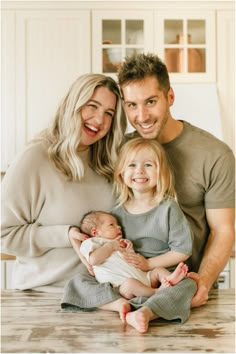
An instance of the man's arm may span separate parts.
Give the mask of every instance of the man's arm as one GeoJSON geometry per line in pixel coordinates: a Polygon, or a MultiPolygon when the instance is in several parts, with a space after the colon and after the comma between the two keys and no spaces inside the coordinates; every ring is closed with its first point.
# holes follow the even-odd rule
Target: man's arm
{"type": "Polygon", "coordinates": [[[235,217],[234,208],[228,208],[226,209],[206,209],[206,215],[208,224],[210,228],[210,234],[205,248],[203,257],[200,266],[198,274],[194,273],[189,273],[189,276],[198,282],[198,290],[192,300],[192,307],[196,307],[205,304],[208,299],[208,294],[211,287],[221,271],[223,270],[230,256],[234,242],[234,221],[235,217]]]}

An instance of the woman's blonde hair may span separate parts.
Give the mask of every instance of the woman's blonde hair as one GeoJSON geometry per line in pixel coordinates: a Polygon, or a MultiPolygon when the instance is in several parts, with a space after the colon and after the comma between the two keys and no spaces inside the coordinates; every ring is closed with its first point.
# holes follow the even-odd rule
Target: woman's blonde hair
{"type": "Polygon", "coordinates": [[[157,178],[156,185],[153,190],[153,199],[156,201],[157,205],[164,199],[172,198],[177,200],[176,193],[174,185],[174,180],[167,158],[166,154],[163,148],[156,140],[152,140],[141,138],[135,138],[125,143],[121,149],[115,168],[114,175],[114,188],[118,198],[118,205],[120,206],[124,204],[128,201],[133,199],[133,194],[132,189],[127,186],[124,182],[123,178],[123,174],[131,160],[133,160],[136,153],[145,148],[146,148],[150,151],[147,157],[153,156],[157,166],[157,178]]]}
{"type": "Polygon", "coordinates": [[[81,127],[81,109],[89,100],[92,96],[96,88],[101,87],[105,87],[115,94],[117,100],[116,105],[116,109],[109,132],[101,139],[89,147],[90,153],[89,163],[95,172],[111,181],[113,178],[113,167],[118,155],[119,149],[123,142],[127,124],[119,89],[117,83],[110,77],[100,74],[84,74],[75,81],[62,101],[58,108],[51,126],[42,132],[37,139],[44,139],[49,143],[48,152],[49,160],[53,162],[58,170],[62,172],[70,180],[76,181],[82,179],[84,175],[84,166],[82,161],[78,154],[78,148],[80,143],[81,127]]]}

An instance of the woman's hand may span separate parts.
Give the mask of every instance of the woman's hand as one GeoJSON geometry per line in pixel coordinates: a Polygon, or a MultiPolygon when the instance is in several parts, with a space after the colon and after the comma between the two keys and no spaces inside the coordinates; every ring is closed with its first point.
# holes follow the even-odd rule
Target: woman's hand
{"type": "Polygon", "coordinates": [[[131,264],[136,268],[140,269],[144,271],[146,271],[150,270],[149,268],[148,261],[146,258],[141,255],[137,253],[133,252],[126,252],[125,254],[124,252],[124,257],[127,262],[131,264]]]}
{"type": "Polygon", "coordinates": [[[94,273],[92,267],[87,261],[85,257],[81,254],[80,250],[81,242],[88,238],[89,236],[85,234],[81,233],[79,228],[72,226],[74,227],[70,227],[68,236],[72,246],[79,257],[81,261],[87,268],[90,274],[90,275],[94,276],[94,273]]]}
{"type": "Polygon", "coordinates": [[[189,272],[187,275],[187,276],[195,281],[198,287],[198,288],[191,302],[191,307],[198,307],[203,305],[206,304],[206,303],[208,299],[208,289],[207,287],[202,280],[199,274],[194,272],[189,272]]]}

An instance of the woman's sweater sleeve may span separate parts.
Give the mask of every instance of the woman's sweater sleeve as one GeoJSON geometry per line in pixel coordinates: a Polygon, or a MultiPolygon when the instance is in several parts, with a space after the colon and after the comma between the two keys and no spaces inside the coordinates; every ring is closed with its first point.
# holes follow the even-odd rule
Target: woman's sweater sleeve
{"type": "Polygon", "coordinates": [[[42,156],[37,155],[37,150],[28,148],[24,153],[20,155],[9,169],[3,179],[2,186],[2,205],[1,242],[2,252],[18,256],[25,256],[30,257],[39,256],[44,253],[53,248],[60,247],[71,247],[68,237],[68,233],[69,225],[52,224],[44,225],[40,224],[40,214],[43,210],[46,199],[46,194],[47,186],[42,184],[47,182],[46,169],[44,172],[44,177],[42,181],[42,173],[40,173],[42,156]]]}

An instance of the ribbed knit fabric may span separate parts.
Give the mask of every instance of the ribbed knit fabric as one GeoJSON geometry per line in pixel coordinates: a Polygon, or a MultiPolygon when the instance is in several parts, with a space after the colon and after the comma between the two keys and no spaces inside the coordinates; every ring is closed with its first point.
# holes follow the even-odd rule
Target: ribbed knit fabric
{"type": "MultiPolygon", "coordinates": [[[[82,263],[79,270],[80,275],[75,277],[68,282],[65,288],[61,303],[61,306],[64,311],[90,311],[95,309],[95,308],[116,300],[121,296],[109,283],[98,284],[95,278],[89,275],[88,271],[82,263]]],[[[186,278],[179,283],[172,287],[164,288],[149,298],[145,297],[137,297],[131,300],[130,303],[135,310],[143,306],[147,306],[152,310],[154,314],[167,320],[178,320],[183,323],[189,318],[190,312],[190,302],[197,288],[196,284],[192,279],[186,278]]]]}

